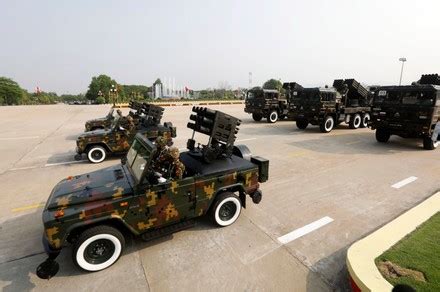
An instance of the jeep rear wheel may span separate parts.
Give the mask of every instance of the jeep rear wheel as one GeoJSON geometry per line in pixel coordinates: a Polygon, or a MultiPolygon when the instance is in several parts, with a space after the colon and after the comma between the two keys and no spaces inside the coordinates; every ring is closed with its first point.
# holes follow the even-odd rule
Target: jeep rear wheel
{"type": "Polygon", "coordinates": [[[102,225],[103,226],[98,226],[88,229],[82,233],[74,244],[72,252],[72,257],[75,264],[82,269],[90,272],[99,271],[107,268],[114,264],[120,257],[125,245],[125,240],[120,231],[110,226],[102,225]]]}
{"type": "Polygon", "coordinates": [[[423,146],[425,150],[433,150],[437,148],[439,144],[439,142],[434,142],[431,137],[426,136],[423,140],[423,146]]]}
{"type": "Polygon", "coordinates": [[[328,133],[333,129],[334,125],[334,118],[331,116],[327,116],[320,124],[320,131],[324,133],[328,133]]]}
{"type": "Polygon", "coordinates": [[[360,127],[361,125],[362,120],[360,115],[358,114],[356,114],[350,119],[349,126],[352,129],[356,129],[360,127]]]}
{"type": "Polygon", "coordinates": [[[262,120],[263,116],[262,115],[257,113],[253,113],[252,116],[253,120],[258,122],[262,120]]]}
{"type": "Polygon", "coordinates": [[[368,123],[370,120],[370,115],[367,113],[365,113],[362,117],[361,129],[362,128],[366,128],[368,127],[368,123]]]}
{"type": "Polygon", "coordinates": [[[390,137],[390,133],[386,130],[384,129],[380,129],[380,128],[376,130],[376,135],[375,133],[376,139],[377,141],[383,143],[387,143],[390,137]]]}
{"type": "Polygon", "coordinates": [[[304,119],[301,119],[296,121],[296,125],[299,129],[303,130],[307,128],[308,124],[308,121],[304,119]]]}
{"type": "Polygon", "coordinates": [[[271,112],[270,112],[267,118],[267,122],[270,123],[276,123],[278,119],[278,113],[277,111],[273,111],[271,112]]]}
{"type": "Polygon", "coordinates": [[[219,195],[216,200],[212,209],[212,213],[211,215],[214,222],[219,226],[223,227],[228,226],[234,223],[238,218],[241,212],[241,208],[242,206],[239,197],[234,194],[235,193],[226,192],[219,195]]]}
{"type": "Polygon", "coordinates": [[[102,146],[93,146],[88,150],[87,155],[87,157],[90,162],[95,163],[99,163],[105,160],[106,156],[107,156],[106,151],[102,146]]]}

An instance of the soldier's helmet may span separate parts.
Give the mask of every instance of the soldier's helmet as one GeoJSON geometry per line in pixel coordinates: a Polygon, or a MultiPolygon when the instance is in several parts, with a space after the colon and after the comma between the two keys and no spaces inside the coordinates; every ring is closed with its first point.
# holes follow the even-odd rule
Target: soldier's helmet
{"type": "Polygon", "coordinates": [[[133,122],[133,118],[130,116],[127,117],[128,122],[133,122]]]}
{"type": "Polygon", "coordinates": [[[120,116],[122,116],[122,113],[120,109],[117,109],[117,114],[120,116]]]}
{"type": "Polygon", "coordinates": [[[180,155],[179,149],[176,147],[170,147],[169,151],[169,155],[174,159],[177,160],[175,159],[179,159],[180,155]]]}
{"type": "Polygon", "coordinates": [[[165,138],[161,136],[160,136],[156,138],[155,143],[157,146],[158,147],[163,148],[167,145],[167,141],[166,138],[165,138]]]}

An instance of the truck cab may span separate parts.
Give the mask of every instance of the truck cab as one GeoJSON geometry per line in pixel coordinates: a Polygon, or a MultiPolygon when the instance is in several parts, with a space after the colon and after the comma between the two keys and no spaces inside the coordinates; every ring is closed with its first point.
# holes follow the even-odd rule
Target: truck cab
{"type": "Polygon", "coordinates": [[[284,119],[287,115],[288,108],[287,104],[287,100],[278,90],[266,89],[257,88],[249,89],[246,95],[245,104],[245,112],[252,114],[254,121],[261,121],[264,117],[268,123],[275,123],[279,120],[284,119]]]}
{"type": "Polygon", "coordinates": [[[380,87],[376,90],[373,101],[372,113],[371,128],[376,131],[376,138],[378,142],[387,143],[391,135],[396,135],[405,138],[418,138],[423,140],[423,147],[428,150],[432,150],[436,148],[438,143],[431,139],[433,132],[440,115],[440,86],[438,85],[416,83],[416,84],[405,86],[386,86],[380,87]]]}

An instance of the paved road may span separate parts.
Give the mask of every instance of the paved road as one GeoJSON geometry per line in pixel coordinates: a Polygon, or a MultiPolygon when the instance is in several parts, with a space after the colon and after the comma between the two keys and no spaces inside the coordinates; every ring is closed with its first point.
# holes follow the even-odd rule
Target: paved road
{"type": "MultiPolygon", "coordinates": [[[[50,106],[0,107],[0,185],[3,192],[0,198],[0,288],[4,291],[55,290],[74,291],[116,290],[125,289],[134,291],[207,290],[327,291],[347,289],[347,274],[345,266],[346,249],[353,242],[371,232],[427,197],[440,187],[438,179],[440,151],[423,151],[419,141],[393,137],[387,145],[376,143],[373,132],[369,129],[351,130],[344,125],[329,134],[321,134],[318,128],[312,126],[301,132],[289,121],[274,124],[256,123],[244,112],[241,105],[213,106],[243,120],[237,140],[247,145],[253,153],[270,159],[270,181],[262,185],[263,201],[258,205],[250,204],[236,223],[228,228],[217,228],[204,219],[199,220],[196,227],[147,243],[134,239],[129,240],[127,251],[117,264],[106,270],[89,274],[78,271],[72,264],[70,250],[66,249],[59,258],[61,268],[59,274],[48,282],[38,279],[34,272],[37,265],[45,259],[40,241],[42,231],[41,216],[42,207],[52,188],[60,179],[118,163],[118,159],[111,159],[99,165],[73,161],[76,138],[83,130],[86,119],[103,116],[109,111],[109,106],[75,106],[56,105],[50,106]],[[401,184],[394,185],[410,177],[415,177],[401,184]]],[[[166,108],[163,121],[172,121],[178,130],[177,146],[183,148],[192,131],[185,128],[192,107],[166,108]]],[[[199,140],[204,141],[205,137],[198,136],[199,140]]]]}

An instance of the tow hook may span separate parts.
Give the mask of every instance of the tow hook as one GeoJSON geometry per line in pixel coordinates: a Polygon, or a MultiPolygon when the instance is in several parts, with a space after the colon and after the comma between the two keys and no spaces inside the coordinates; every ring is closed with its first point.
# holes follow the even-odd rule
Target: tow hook
{"type": "Polygon", "coordinates": [[[49,256],[46,260],[37,267],[36,272],[37,276],[42,279],[46,279],[48,280],[54,276],[56,275],[59,270],[59,266],[58,262],[54,261],[56,256],[49,256]]]}
{"type": "Polygon", "coordinates": [[[253,203],[258,204],[261,202],[262,198],[262,193],[258,188],[251,196],[253,203]]]}

